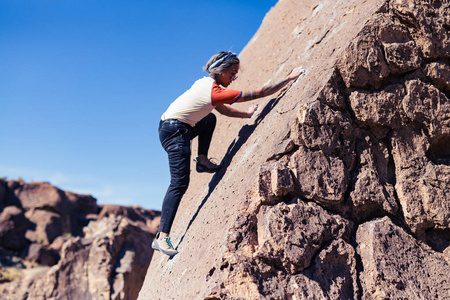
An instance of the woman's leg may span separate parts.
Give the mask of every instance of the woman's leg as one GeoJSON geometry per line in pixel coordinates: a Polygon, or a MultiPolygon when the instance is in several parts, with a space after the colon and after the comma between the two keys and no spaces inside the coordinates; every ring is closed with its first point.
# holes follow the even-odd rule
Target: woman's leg
{"type": "Polygon", "coordinates": [[[215,115],[212,112],[205,117],[197,123],[193,129],[194,137],[198,135],[198,155],[207,157],[212,138],[215,128],[217,120],[215,115]]]}
{"type": "Polygon", "coordinates": [[[174,124],[163,121],[160,126],[160,131],[159,129],[161,143],[168,154],[170,171],[171,177],[171,181],[165,196],[162,207],[159,231],[168,235],[169,233],[177,210],[180,202],[189,185],[190,167],[190,135],[186,125],[174,124]]]}

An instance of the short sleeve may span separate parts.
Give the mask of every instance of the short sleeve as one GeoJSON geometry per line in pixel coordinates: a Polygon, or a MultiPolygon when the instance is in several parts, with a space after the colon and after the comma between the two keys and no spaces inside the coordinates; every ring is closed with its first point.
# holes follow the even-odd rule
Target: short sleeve
{"type": "Polygon", "coordinates": [[[231,104],[239,100],[239,99],[242,95],[242,91],[227,89],[225,89],[221,87],[215,82],[214,82],[211,93],[211,97],[212,105],[216,106],[224,104],[231,104]]]}

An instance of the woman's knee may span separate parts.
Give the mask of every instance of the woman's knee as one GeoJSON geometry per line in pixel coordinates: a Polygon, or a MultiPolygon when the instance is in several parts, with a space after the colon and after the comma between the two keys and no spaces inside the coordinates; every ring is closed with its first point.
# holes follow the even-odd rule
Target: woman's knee
{"type": "Polygon", "coordinates": [[[189,186],[190,180],[189,176],[182,176],[184,177],[172,178],[171,183],[172,188],[179,191],[183,193],[187,190],[188,186],[189,186]]]}

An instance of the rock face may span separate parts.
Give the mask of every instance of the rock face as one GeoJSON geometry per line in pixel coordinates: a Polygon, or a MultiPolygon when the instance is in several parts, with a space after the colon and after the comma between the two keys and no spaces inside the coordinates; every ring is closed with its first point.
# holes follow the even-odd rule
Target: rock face
{"type": "Polygon", "coordinates": [[[261,108],[256,119],[238,120],[218,116],[218,123],[210,152],[214,157],[223,157],[224,168],[213,176],[193,173],[190,186],[180,205],[171,234],[179,254],[171,259],[157,252],[152,260],[138,299],[450,299],[448,274],[450,266],[450,32],[450,3],[446,1],[394,0],[348,1],[314,0],[281,0],[267,15],[258,31],[240,55],[242,71],[232,89],[250,90],[281,79],[300,64],[307,72],[286,89],[273,97],[259,101],[261,108]]]}
{"type": "Polygon", "coordinates": [[[153,251],[150,246],[159,222],[159,213],[138,208],[109,205],[101,207],[97,205],[96,199],[91,196],[62,191],[48,183],[29,183],[0,180],[0,202],[1,206],[0,219],[0,292],[3,299],[136,299],[143,282],[153,251]]]}

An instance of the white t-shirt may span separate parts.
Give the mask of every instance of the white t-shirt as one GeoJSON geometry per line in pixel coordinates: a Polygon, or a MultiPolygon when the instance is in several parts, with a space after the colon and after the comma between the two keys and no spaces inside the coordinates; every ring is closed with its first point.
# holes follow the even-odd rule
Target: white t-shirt
{"type": "Polygon", "coordinates": [[[242,91],[223,89],[217,84],[213,78],[209,77],[203,77],[195,82],[189,89],[175,100],[161,117],[162,120],[171,119],[175,119],[188,124],[193,127],[194,127],[196,123],[208,115],[213,110],[215,106],[222,104],[231,104],[237,101],[242,96],[242,91]]]}

